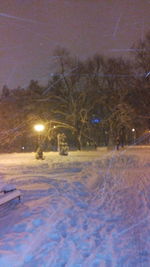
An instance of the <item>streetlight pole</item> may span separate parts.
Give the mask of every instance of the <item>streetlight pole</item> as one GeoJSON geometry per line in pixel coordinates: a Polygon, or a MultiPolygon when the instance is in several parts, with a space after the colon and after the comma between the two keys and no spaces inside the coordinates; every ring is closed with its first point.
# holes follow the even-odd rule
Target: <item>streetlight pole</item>
{"type": "Polygon", "coordinates": [[[132,128],[133,138],[133,142],[135,145],[136,137],[136,132],[134,128],[132,128]]]}
{"type": "Polygon", "coordinates": [[[34,124],[34,129],[37,133],[38,131],[38,147],[36,152],[37,152],[36,158],[39,159],[43,159],[43,153],[41,145],[41,133],[44,131],[45,127],[43,124],[36,124],[35,126],[34,124]]]}

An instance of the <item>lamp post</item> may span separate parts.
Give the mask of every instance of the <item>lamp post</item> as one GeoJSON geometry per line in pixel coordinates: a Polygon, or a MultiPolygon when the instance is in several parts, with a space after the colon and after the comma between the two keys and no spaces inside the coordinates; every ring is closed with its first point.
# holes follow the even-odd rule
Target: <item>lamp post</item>
{"type": "Polygon", "coordinates": [[[35,132],[36,130],[38,133],[38,143],[40,146],[41,140],[41,132],[43,132],[45,128],[46,127],[42,124],[38,124],[34,125],[35,132]]]}
{"type": "Polygon", "coordinates": [[[45,127],[43,124],[36,124],[35,126],[34,124],[34,129],[37,133],[38,131],[38,149],[41,148],[41,133],[44,131],[45,127]]]}
{"type": "Polygon", "coordinates": [[[136,132],[134,128],[132,128],[133,137],[133,141],[135,145],[136,137],[136,132]]]}

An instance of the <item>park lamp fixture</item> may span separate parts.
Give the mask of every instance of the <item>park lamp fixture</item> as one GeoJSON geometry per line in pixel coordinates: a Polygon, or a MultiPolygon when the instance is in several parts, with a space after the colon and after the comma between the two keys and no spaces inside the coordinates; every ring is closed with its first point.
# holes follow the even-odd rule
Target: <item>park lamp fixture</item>
{"type": "Polygon", "coordinates": [[[34,125],[34,127],[35,131],[40,132],[42,132],[45,128],[46,127],[42,124],[38,124],[34,125]]]}

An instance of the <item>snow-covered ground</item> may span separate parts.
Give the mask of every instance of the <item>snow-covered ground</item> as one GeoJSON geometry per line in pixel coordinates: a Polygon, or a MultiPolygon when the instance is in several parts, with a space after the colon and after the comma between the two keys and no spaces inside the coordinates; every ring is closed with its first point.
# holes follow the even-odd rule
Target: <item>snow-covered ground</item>
{"type": "Polygon", "coordinates": [[[105,149],[99,149],[98,151],[70,152],[68,156],[61,156],[56,152],[51,152],[45,153],[46,159],[40,162],[34,158],[34,153],[28,153],[0,154],[0,184],[12,184],[22,191],[22,201],[14,200],[4,205],[0,206],[0,267],[88,267],[112,267],[150,267],[150,261],[150,147],[131,147],[121,151],[108,151],[105,149]]]}

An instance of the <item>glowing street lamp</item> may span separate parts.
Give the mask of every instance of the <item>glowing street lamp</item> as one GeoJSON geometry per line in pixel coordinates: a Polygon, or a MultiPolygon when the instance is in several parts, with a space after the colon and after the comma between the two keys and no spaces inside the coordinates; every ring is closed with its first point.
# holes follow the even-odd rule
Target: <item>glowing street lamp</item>
{"type": "Polygon", "coordinates": [[[132,128],[133,137],[133,141],[135,145],[136,139],[136,132],[134,128],[132,128]]]}
{"type": "Polygon", "coordinates": [[[34,124],[34,129],[38,134],[38,148],[42,147],[41,146],[41,133],[44,131],[45,127],[43,124],[36,124],[35,126],[34,124]]]}
{"type": "Polygon", "coordinates": [[[34,129],[38,132],[42,132],[45,128],[45,126],[41,124],[36,124],[35,126],[34,124],[34,129]]]}

